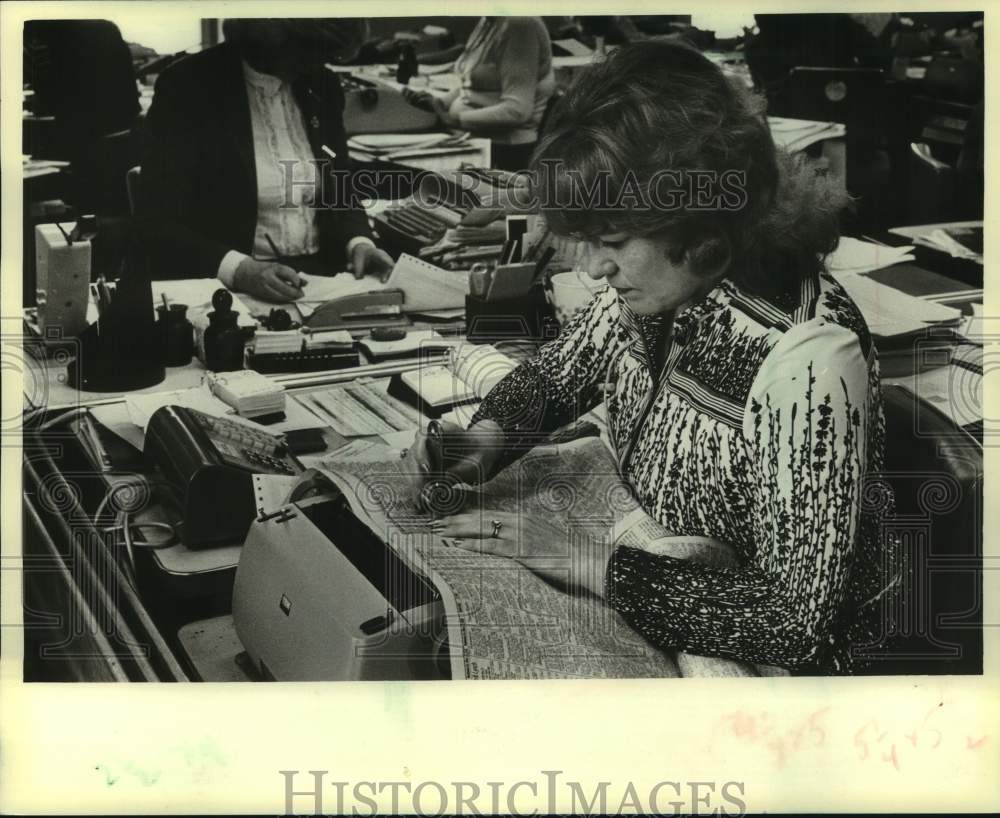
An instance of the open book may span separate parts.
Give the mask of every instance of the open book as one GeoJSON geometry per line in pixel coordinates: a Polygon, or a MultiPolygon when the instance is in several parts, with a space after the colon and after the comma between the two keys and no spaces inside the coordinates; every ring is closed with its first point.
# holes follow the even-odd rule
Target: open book
{"type": "MultiPolygon", "coordinates": [[[[415,406],[430,417],[437,418],[455,407],[464,407],[480,400],[504,377],[516,367],[516,362],[489,345],[474,345],[466,342],[455,345],[450,349],[448,359],[439,365],[422,367],[396,375],[390,387],[390,394],[415,406]]],[[[468,419],[474,410],[469,409],[468,419]]]]}

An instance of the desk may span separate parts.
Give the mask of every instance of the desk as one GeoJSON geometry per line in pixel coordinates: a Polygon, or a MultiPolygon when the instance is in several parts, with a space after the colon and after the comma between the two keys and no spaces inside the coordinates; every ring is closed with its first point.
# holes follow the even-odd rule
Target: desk
{"type": "MultiPolygon", "coordinates": [[[[234,549],[169,554],[159,561],[148,551],[137,550],[137,588],[132,585],[92,520],[112,487],[131,480],[145,468],[136,451],[113,437],[107,449],[121,466],[113,475],[93,471],[76,432],[57,424],[45,430],[41,422],[60,413],[48,409],[23,429],[25,526],[23,532],[26,603],[32,611],[59,615],[57,621],[43,620],[25,631],[32,642],[26,656],[37,656],[42,642],[61,646],[43,666],[26,667],[27,678],[125,681],[154,680],[188,681],[196,677],[177,640],[177,632],[185,623],[227,612],[235,570],[234,549]],[[85,631],[81,634],[67,632],[74,622],[85,631]],[[103,636],[110,627],[113,636],[103,636]]],[[[156,495],[136,519],[164,519],[156,495]]],[[[297,384],[315,379],[312,375],[286,377],[286,385],[295,393],[297,384]]],[[[76,403],[94,405],[93,396],[82,395],[76,403]]],[[[98,396],[101,402],[121,404],[121,400],[98,396]]]]}
{"type": "MultiPolygon", "coordinates": [[[[51,679],[53,665],[79,679],[156,680],[190,680],[198,678],[241,678],[229,660],[221,660],[218,653],[234,649],[231,624],[226,624],[237,550],[157,555],[139,552],[139,589],[132,588],[92,521],[110,487],[144,469],[133,450],[116,477],[92,471],[76,434],[57,425],[43,430],[37,422],[24,431],[24,455],[26,600],[34,611],[63,614],[62,623],[81,622],[91,643],[86,656],[29,669],[28,678],[51,679]],[[113,637],[98,639],[110,622],[114,626],[113,637]]],[[[157,388],[176,388],[200,380],[200,364],[170,371],[171,380],[157,388]]],[[[55,627],[43,623],[27,632],[29,639],[58,643],[67,635],[55,627]]],[[[76,393],[61,385],[73,398],[64,404],[121,404],[120,398],[76,393]]],[[[281,380],[292,394],[311,389],[314,376],[283,376],[281,380]]],[[[345,378],[360,374],[362,370],[332,372],[330,377],[345,378]]],[[[885,270],[907,280],[901,267],[885,270]]],[[[147,509],[152,518],[160,512],[153,503],[147,509]]],[[[953,286],[942,278],[940,286],[953,286]]],[[[47,371],[43,383],[50,384],[47,371]]]]}

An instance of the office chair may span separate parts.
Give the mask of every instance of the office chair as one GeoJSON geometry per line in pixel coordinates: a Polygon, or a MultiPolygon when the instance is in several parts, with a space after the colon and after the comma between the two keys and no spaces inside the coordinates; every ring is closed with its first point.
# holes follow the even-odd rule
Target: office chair
{"type": "Polygon", "coordinates": [[[984,72],[983,65],[972,60],[942,57],[935,57],[929,64],[923,80],[923,92],[932,98],[970,105],[974,104],[983,96],[984,72]]]}
{"type": "Polygon", "coordinates": [[[895,673],[945,674],[978,673],[982,670],[983,457],[981,443],[932,405],[901,385],[884,385],[883,392],[886,427],[884,473],[872,476],[864,491],[864,503],[884,503],[886,485],[893,490],[895,510],[882,519],[883,535],[896,537],[902,543],[902,595],[894,610],[899,624],[871,654],[878,655],[872,674],[895,673]]]}
{"type": "Polygon", "coordinates": [[[892,211],[895,201],[891,195],[892,161],[899,138],[891,128],[896,119],[891,112],[891,99],[885,80],[885,71],[874,68],[848,68],[800,66],[792,69],[788,76],[785,117],[841,123],[846,126],[846,184],[849,192],[860,198],[857,214],[858,228],[864,230],[881,230],[897,219],[892,211]]]}
{"type": "Polygon", "coordinates": [[[885,116],[888,100],[884,70],[871,68],[844,68],[799,66],[789,71],[788,90],[789,117],[843,123],[847,128],[848,151],[851,143],[882,146],[885,141],[885,116]]]}

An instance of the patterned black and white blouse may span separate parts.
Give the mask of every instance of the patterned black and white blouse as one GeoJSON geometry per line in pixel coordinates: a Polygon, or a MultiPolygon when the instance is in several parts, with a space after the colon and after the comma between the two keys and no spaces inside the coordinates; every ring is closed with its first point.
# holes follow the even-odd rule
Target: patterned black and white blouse
{"type": "Polygon", "coordinates": [[[608,565],[606,600],[649,640],[660,646],[793,668],[803,672],[850,673],[862,664],[848,649],[877,639],[877,599],[886,588],[884,550],[875,513],[862,503],[865,476],[882,469],[884,428],[877,359],[865,321],[842,287],[824,273],[805,280],[799,293],[782,304],[750,295],[728,279],[670,321],[658,316],[637,316],[609,287],[534,357],[509,374],[487,397],[473,421],[491,417],[505,429],[510,452],[523,451],[543,435],[573,420],[605,397],[609,430],[622,474],[630,481],[647,513],[674,534],[707,536],[732,545],[741,559],[739,569],[710,567],[630,548],[619,548],[608,565]],[[665,331],[672,334],[661,373],[654,376],[652,352],[665,331]]]}

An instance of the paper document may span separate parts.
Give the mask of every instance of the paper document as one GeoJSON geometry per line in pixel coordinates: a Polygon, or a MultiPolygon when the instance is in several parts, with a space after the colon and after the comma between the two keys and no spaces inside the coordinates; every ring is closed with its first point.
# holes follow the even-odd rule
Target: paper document
{"type": "Polygon", "coordinates": [[[971,305],[973,314],[965,319],[961,327],[961,333],[969,340],[977,344],[982,344],[985,330],[982,304],[974,304],[971,305]]]}
{"type": "Polygon", "coordinates": [[[836,276],[841,276],[868,272],[906,261],[914,261],[913,246],[891,247],[857,239],[852,237],[842,236],[838,244],[837,249],[826,258],[827,269],[836,276]]]}
{"type": "Polygon", "coordinates": [[[983,265],[983,255],[972,250],[961,243],[943,229],[935,229],[928,234],[915,237],[914,242],[946,253],[955,258],[970,260],[983,265]]]}
{"type": "Polygon", "coordinates": [[[293,303],[297,305],[306,304],[320,304],[341,297],[386,289],[387,285],[382,283],[376,278],[368,276],[358,280],[352,274],[344,272],[331,276],[312,275],[304,273],[299,273],[301,279],[307,283],[302,288],[304,293],[302,298],[293,303]]]}
{"type": "Polygon", "coordinates": [[[315,416],[304,410],[293,401],[286,401],[284,409],[285,420],[265,425],[237,415],[234,409],[212,394],[206,383],[197,387],[169,392],[125,395],[125,401],[129,416],[134,424],[145,431],[151,417],[161,406],[174,405],[187,407],[207,414],[245,424],[255,429],[275,435],[296,429],[316,427],[320,425],[315,416]]]}
{"type": "Polygon", "coordinates": [[[447,309],[464,307],[465,297],[469,292],[468,277],[466,271],[453,271],[443,269],[413,256],[403,253],[399,258],[385,286],[402,290],[404,294],[403,312],[447,309]]]}
{"type": "Polygon", "coordinates": [[[932,325],[944,325],[957,322],[961,317],[961,311],[955,308],[911,296],[893,288],[875,281],[863,275],[845,275],[838,279],[862,313],[872,333],[879,336],[888,337],[918,332],[932,325]]]}
{"type": "Polygon", "coordinates": [[[476,397],[483,398],[508,374],[516,368],[516,362],[489,344],[476,345],[466,342],[451,351],[450,368],[468,386],[476,397]]]}
{"type": "Polygon", "coordinates": [[[348,145],[372,152],[384,151],[388,152],[436,141],[442,141],[451,138],[452,134],[444,132],[428,133],[403,134],[395,133],[371,134],[361,134],[353,136],[348,139],[348,145]]]}
{"type": "MultiPolygon", "coordinates": [[[[443,597],[453,679],[629,678],[677,676],[682,671],[695,675],[756,675],[757,671],[745,663],[679,654],[655,648],[636,634],[617,613],[592,597],[561,591],[516,561],[454,546],[427,529],[428,516],[417,510],[410,499],[409,478],[395,448],[357,440],[321,463],[322,470],[350,500],[352,510],[422,573],[430,577],[443,597]]],[[[610,452],[598,440],[591,438],[535,449],[483,487],[464,496],[470,509],[482,502],[483,519],[502,511],[545,519],[552,530],[564,533],[566,551],[551,558],[572,573],[577,549],[607,542],[614,525],[639,506],[628,487],[620,481],[610,452]]]]}
{"type": "Polygon", "coordinates": [[[843,124],[837,123],[774,117],[769,117],[768,121],[775,144],[789,152],[800,151],[816,142],[828,139],[840,138],[846,136],[846,128],[843,124]]]}
{"type": "Polygon", "coordinates": [[[254,474],[252,478],[254,493],[256,514],[260,516],[273,512],[284,506],[294,487],[300,478],[296,475],[254,474]]]}
{"type": "Polygon", "coordinates": [[[390,434],[394,432],[414,429],[419,425],[420,416],[414,409],[388,395],[386,391],[387,378],[377,381],[357,381],[344,385],[296,396],[298,401],[344,438],[363,437],[390,434]]]}
{"type": "MultiPolygon", "coordinates": [[[[211,393],[206,385],[177,391],[143,394],[126,394],[125,401],[132,422],[145,431],[151,417],[159,408],[169,405],[181,406],[197,410],[215,417],[223,417],[233,420],[240,420],[233,409],[211,393]]],[[[259,428],[259,424],[253,424],[259,428]]]]}

